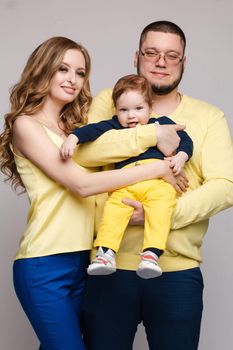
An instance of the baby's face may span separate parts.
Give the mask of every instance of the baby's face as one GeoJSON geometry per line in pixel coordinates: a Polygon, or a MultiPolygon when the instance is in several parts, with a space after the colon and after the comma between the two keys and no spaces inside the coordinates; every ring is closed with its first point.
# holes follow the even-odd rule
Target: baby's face
{"type": "Polygon", "coordinates": [[[148,123],[150,116],[150,108],[148,104],[145,100],[142,94],[139,91],[134,90],[130,91],[125,91],[118,99],[116,103],[116,110],[119,122],[123,127],[130,128],[136,127],[137,123],[138,124],[144,125],[148,123]]]}

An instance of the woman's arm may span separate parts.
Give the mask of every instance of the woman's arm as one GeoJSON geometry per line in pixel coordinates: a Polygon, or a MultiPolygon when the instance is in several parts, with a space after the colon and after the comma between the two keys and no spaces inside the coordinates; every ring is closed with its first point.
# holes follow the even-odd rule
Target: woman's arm
{"type": "Polygon", "coordinates": [[[60,158],[59,152],[59,148],[51,141],[43,127],[30,117],[22,116],[15,121],[13,129],[13,146],[16,153],[27,158],[35,164],[38,168],[55,181],[66,187],[75,193],[83,197],[114,190],[140,181],[158,177],[163,177],[179,190],[171,171],[167,163],[162,161],[131,168],[95,173],[86,173],[71,159],[64,161],[60,158]]]}

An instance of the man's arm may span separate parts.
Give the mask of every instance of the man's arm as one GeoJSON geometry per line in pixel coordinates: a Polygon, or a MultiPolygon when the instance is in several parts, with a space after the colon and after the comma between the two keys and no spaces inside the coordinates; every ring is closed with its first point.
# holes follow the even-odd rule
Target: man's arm
{"type": "MultiPolygon", "coordinates": [[[[113,163],[116,163],[130,157],[133,157],[145,152],[150,147],[156,145],[168,155],[172,153],[172,150],[176,149],[179,143],[180,139],[175,130],[181,130],[184,126],[164,125],[158,126],[154,124],[150,124],[148,125],[139,125],[135,128],[119,130],[112,130],[105,133],[95,141],[84,145],[79,145],[79,164],[86,167],[100,166],[113,163]]],[[[113,105],[111,96],[112,90],[110,89],[106,89],[99,93],[94,99],[89,112],[88,117],[90,123],[110,119],[116,112],[113,105]]]]}
{"type": "Polygon", "coordinates": [[[202,148],[200,163],[202,170],[203,182],[200,187],[186,193],[178,199],[177,205],[174,212],[172,224],[172,229],[177,229],[193,223],[207,219],[218,212],[230,207],[233,205],[233,150],[232,139],[227,122],[223,114],[222,113],[209,127],[202,148]]]}
{"type": "Polygon", "coordinates": [[[194,223],[207,219],[217,213],[232,206],[233,204],[233,181],[229,181],[225,179],[215,179],[207,182],[195,190],[188,192],[184,195],[178,199],[176,208],[175,209],[171,226],[172,229],[178,229],[188,225],[194,223]]]}
{"type": "MultiPolygon", "coordinates": [[[[196,189],[187,192],[178,198],[171,225],[171,229],[178,229],[186,226],[190,224],[205,220],[217,213],[232,206],[233,206],[233,151],[232,140],[228,126],[225,118],[222,114],[216,122],[211,125],[206,136],[202,149],[202,156],[200,160],[200,166],[202,167],[203,181],[196,189]]],[[[133,206],[135,210],[130,222],[133,225],[144,225],[144,213],[142,203],[126,199],[123,203],[133,206]]]]}
{"type": "MultiPolygon", "coordinates": [[[[180,152],[184,152],[188,155],[188,159],[190,159],[192,157],[193,151],[193,142],[190,136],[183,130],[181,130],[177,132],[177,133],[180,138],[180,142],[179,145],[176,150],[176,153],[180,152]]],[[[158,119],[160,124],[165,125],[166,125],[170,124],[175,125],[175,123],[171,118],[164,116],[158,119]]],[[[172,154],[168,155],[171,156],[171,155],[172,154]]],[[[157,146],[158,148],[158,145],[157,146]]]]}
{"type": "MultiPolygon", "coordinates": [[[[95,141],[87,144],[78,146],[79,164],[86,167],[101,166],[118,162],[122,160],[139,154],[145,152],[145,150],[156,143],[155,125],[146,125],[146,126],[130,129],[112,130],[105,133],[95,141]]],[[[88,114],[88,119],[89,123],[98,122],[102,120],[109,120],[116,112],[112,100],[112,90],[110,89],[103,90],[94,98],[88,114]]]]}

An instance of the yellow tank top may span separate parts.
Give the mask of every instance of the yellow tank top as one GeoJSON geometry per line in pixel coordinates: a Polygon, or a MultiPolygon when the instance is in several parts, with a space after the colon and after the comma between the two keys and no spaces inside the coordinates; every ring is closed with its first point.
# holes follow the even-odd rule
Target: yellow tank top
{"type": "MultiPolygon", "coordinates": [[[[47,176],[29,160],[23,157],[14,154],[15,162],[19,173],[24,184],[29,198],[30,206],[28,215],[26,228],[22,237],[16,257],[16,259],[43,256],[61,253],[78,251],[91,249],[93,241],[94,213],[94,197],[81,198],[74,194],[64,187],[57,183],[47,176]]],[[[46,132],[51,139],[59,148],[63,141],[58,135],[45,128],[46,132]]],[[[76,152],[73,158],[78,163],[78,152],[76,152]]],[[[87,173],[89,170],[82,168],[87,173]]]]}

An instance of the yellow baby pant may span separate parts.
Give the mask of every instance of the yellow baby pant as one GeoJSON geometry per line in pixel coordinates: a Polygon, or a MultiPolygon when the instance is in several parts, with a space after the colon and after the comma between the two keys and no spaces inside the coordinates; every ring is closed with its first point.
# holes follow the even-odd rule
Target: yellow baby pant
{"type": "Polygon", "coordinates": [[[95,247],[102,246],[110,248],[116,252],[118,251],[121,241],[130,219],[135,209],[130,206],[125,205],[122,201],[123,198],[130,198],[139,201],[143,204],[145,215],[143,250],[147,248],[157,248],[163,250],[165,249],[167,239],[170,229],[171,219],[175,204],[176,204],[176,191],[172,186],[161,179],[152,179],[135,184],[115,191],[110,195],[105,205],[103,214],[97,236],[94,245],[95,247]]]}

